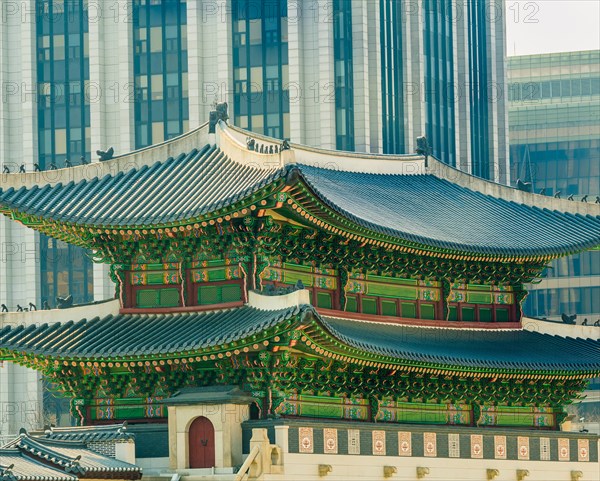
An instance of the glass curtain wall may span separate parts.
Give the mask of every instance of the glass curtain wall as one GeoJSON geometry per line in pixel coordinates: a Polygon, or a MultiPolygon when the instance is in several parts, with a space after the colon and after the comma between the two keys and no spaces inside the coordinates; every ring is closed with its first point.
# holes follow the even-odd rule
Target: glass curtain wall
{"type": "Polygon", "coordinates": [[[490,178],[488,113],[488,88],[487,49],[486,24],[486,3],[481,0],[469,0],[467,6],[468,10],[469,60],[469,67],[470,84],[468,88],[470,97],[471,115],[470,119],[471,131],[472,174],[484,178],[490,178]]]}
{"type": "Polygon", "coordinates": [[[186,132],[189,128],[188,64],[187,57],[187,0],[133,0],[134,78],[136,91],[135,102],[135,139],[136,149],[165,141],[186,132]]]}
{"type": "Polygon", "coordinates": [[[336,137],[336,149],[341,150],[353,151],[355,147],[354,128],[354,108],[353,75],[352,34],[352,2],[345,0],[333,0],[333,21],[334,55],[335,95],[336,137]]]}
{"type": "Polygon", "coordinates": [[[452,166],[456,166],[455,147],[455,89],[453,73],[453,24],[452,3],[446,0],[423,0],[424,26],[425,84],[426,118],[426,134],[433,151],[435,157],[452,166]]]}
{"type": "Polygon", "coordinates": [[[383,154],[402,154],[406,153],[404,138],[404,113],[402,43],[402,0],[380,0],[379,4],[380,12],[381,75],[382,109],[382,122],[383,154]]]}
{"type": "MultiPolygon", "coordinates": [[[[89,47],[88,28],[88,0],[36,0],[36,24],[38,99],[38,143],[39,151],[38,164],[41,171],[79,164],[81,156],[90,161],[89,47]]],[[[54,307],[57,296],[73,295],[75,304],[93,300],[93,288],[92,263],[86,250],[40,235],[40,258],[41,300],[54,307]]]]}
{"type": "Polygon", "coordinates": [[[233,64],[234,86],[234,124],[242,128],[281,139],[290,137],[289,113],[288,27],[287,8],[287,0],[232,0],[233,64]]]}

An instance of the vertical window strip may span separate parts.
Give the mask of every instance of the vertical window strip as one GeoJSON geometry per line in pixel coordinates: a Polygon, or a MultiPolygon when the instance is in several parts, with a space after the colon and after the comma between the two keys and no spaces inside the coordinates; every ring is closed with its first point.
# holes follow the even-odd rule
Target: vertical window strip
{"type": "Polygon", "coordinates": [[[403,21],[400,17],[402,9],[399,0],[380,0],[380,33],[381,55],[382,109],[382,124],[383,152],[387,154],[394,154],[405,153],[404,136],[404,109],[403,74],[401,25],[403,21]]]}
{"type": "Polygon", "coordinates": [[[335,87],[336,121],[336,149],[352,151],[355,149],[354,128],[353,68],[352,43],[352,17],[351,12],[352,2],[344,0],[333,0],[334,38],[334,65],[335,87]]]}
{"type": "Polygon", "coordinates": [[[453,34],[452,28],[453,22],[451,4],[437,0],[424,0],[423,4],[424,12],[424,33],[426,116],[426,134],[433,149],[433,154],[444,162],[456,166],[455,140],[454,100],[456,86],[454,85],[452,44],[453,34]]]}
{"type": "Polygon", "coordinates": [[[186,10],[186,0],[171,0],[159,3],[151,3],[140,0],[135,0],[133,6],[133,32],[135,96],[135,138],[136,148],[140,148],[167,140],[183,133],[189,116],[189,95],[183,91],[183,80],[188,71],[187,56],[187,43],[183,38],[182,29],[187,25],[186,10]],[[159,58],[162,65],[159,72],[153,70],[153,61],[159,58]],[[170,67],[169,60],[174,53],[178,56],[175,68],[170,67]],[[168,37],[167,32],[171,27],[175,27],[175,38],[168,37]],[[169,80],[173,75],[177,77],[177,86],[170,85],[169,80]],[[157,83],[163,92],[159,99],[154,100],[154,95],[158,93],[157,83]],[[160,24],[154,25],[157,10],[160,9],[160,24]],[[154,36],[154,28],[159,29],[160,36],[154,36]],[[176,47],[173,51],[170,47],[174,43],[176,47]],[[172,108],[172,102],[176,102],[176,107],[172,108]],[[174,23],[168,19],[176,18],[174,23]],[[157,82],[152,80],[159,76],[157,82]]]}
{"type": "Polygon", "coordinates": [[[288,42],[283,40],[282,26],[287,20],[287,0],[272,0],[265,2],[258,0],[232,0],[232,21],[234,76],[234,123],[249,130],[278,138],[289,138],[288,126],[285,119],[289,112],[288,80],[284,75],[284,69],[288,64],[287,56],[288,42]],[[260,32],[260,41],[252,44],[253,33],[260,32]],[[278,72],[275,79],[272,74],[274,68],[278,72]],[[275,25],[275,29],[266,27],[275,25]],[[273,53],[276,57],[273,64],[273,53]],[[260,78],[260,84],[255,81],[260,78]],[[275,123],[272,118],[277,118],[275,123]]]}
{"type": "MultiPolygon", "coordinates": [[[[86,83],[89,79],[89,58],[85,50],[88,32],[87,0],[73,0],[57,2],[53,0],[36,0],[36,38],[38,50],[37,72],[38,76],[38,122],[40,126],[38,134],[38,164],[42,170],[49,169],[52,164],[63,168],[66,159],[77,165],[81,156],[90,158],[90,147],[86,133],[90,126],[89,109],[89,100],[86,90],[86,83]],[[58,154],[56,139],[58,130],[63,130],[64,152],[58,154]],[[64,53],[56,58],[56,37],[62,37],[61,43],[64,53]],[[60,109],[64,109],[64,126],[59,129],[56,123],[60,109]],[[63,68],[64,80],[59,82],[55,75],[63,68]],[[77,35],[79,49],[71,51],[75,47],[74,40],[77,35]],[[79,140],[73,137],[75,129],[79,131],[79,140]],[[78,121],[81,126],[71,128],[78,121]]],[[[47,301],[53,306],[57,296],[72,294],[76,303],[93,301],[92,272],[92,263],[85,250],[71,245],[63,246],[57,241],[42,235],[39,244],[40,254],[41,302],[47,301]],[[68,292],[62,292],[58,285],[61,278],[65,281],[64,285],[68,292]]]]}

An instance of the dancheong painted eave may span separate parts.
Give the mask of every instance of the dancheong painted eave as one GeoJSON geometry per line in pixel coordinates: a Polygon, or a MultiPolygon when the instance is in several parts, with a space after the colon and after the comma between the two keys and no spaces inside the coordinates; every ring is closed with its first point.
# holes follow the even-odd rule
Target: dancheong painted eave
{"type": "Polygon", "coordinates": [[[285,216],[296,216],[308,225],[380,245],[398,245],[424,251],[518,259],[535,258],[544,260],[595,247],[600,244],[600,205],[571,202],[527,193],[481,180],[456,171],[430,158],[427,163],[421,156],[384,156],[319,150],[295,145],[289,150],[268,154],[248,150],[244,143],[245,136],[252,136],[267,147],[277,145],[276,141],[226,126],[222,122],[214,135],[208,135],[205,127],[167,143],[122,156],[107,162],[45,173],[3,174],[0,180],[0,211],[16,220],[51,235],[67,238],[65,232],[72,231],[74,238],[78,232],[148,235],[158,229],[182,229],[186,226],[205,225],[236,216],[257,215],[262,205],[278,210],[285,216]]]}
{"type": "Polygon", "coordinates": [[[122,314],[50,324],[12,327],[7,326],[0,330],[0,358],[42,367],[62,364],[110,366],[120,364],[164,361],[173,362],[196,362],[235,356],[277,345],[282,349],[293,347],[320,356],[361,365],[378,365],[409,371],[457,373],[468,377],[491,372],[500,377],[527,376],[546,378],[594,377],[600,374],[600,342],[596,340],[566,338],[518,329],[501,331],[495,330],[432,328],[361,321],[320,315],[310,304],[280,309],[265,310],[249,306],[213,311],[164,314],[122,314]]]}

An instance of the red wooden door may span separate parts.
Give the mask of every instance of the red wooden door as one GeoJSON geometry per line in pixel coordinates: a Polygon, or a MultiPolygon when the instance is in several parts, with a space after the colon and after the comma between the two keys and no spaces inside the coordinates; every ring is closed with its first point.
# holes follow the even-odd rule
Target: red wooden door
{"type": "Polygon", "coordinates": [[[215,444],[214,427],[210,420],[204,417],[198,417],[192,423],[189,430],[189,468],[210,468],[215,466],[215,444]]]}

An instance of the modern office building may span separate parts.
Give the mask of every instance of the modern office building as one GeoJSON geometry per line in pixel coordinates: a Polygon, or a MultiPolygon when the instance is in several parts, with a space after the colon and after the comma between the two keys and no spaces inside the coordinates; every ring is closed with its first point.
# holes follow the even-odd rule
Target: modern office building
{"type": "MultiPolygon", "coordinates": [[[[34,171],[52,179],[53,169],[97,160],[96,151],[113,147],[116,155],[161,143],[205,122],[214,103],[228,101],[231,123],[255,132],[317,147],[375,153],[412,153],[418,136],[426,135],[436,158],[465,171],[503,183],[509,183],[503,21],[494,21],[497,5],[493,0],[456,2],[432,0],[408,1],[321,0],[312,2],[275,0],[25,0],[5,5],[0,30],[0,77],[3,99],[0,109],[0,169],[34,171]]],[[[40,235],[0,218],[1,269],[0,301],[13,311],[30,303],[56,305],[56,297],[72,296],[77,304],[114,297],[114,285],[109,280],[107,265],[92,264],[90,252],[40,235]]],[[[29,372],[30,384],[14,387],[24,376],[14,373],[0,394],[3,403],[11,402],[7,392],[21,392],[32,401],[14,409],[34,413],[43,398],[32,386],[39,382],[35,374],[29,372]]],[[[21,369],[5,365],[2,372],[21,369]]]]}
{"type": "MultiPolygon", "coordinates": [[[[587,195],[587,202],[595,202],[600,193],[600,50],[513,57],[508,59],[510,144],[512,177],[513,181],[519,178],[532,184],[535,191],[567,198],[572,195],[575,202],[580,202],[587,195]]],[[[530,293],[523,306],[527,315],[560,320],[563,313],[570,315],[577,314],[579,325],[587,319],[590,325],[600,318],[600,250],[592,250],[553,261],[540,284],[529,286],[530,293]]],[[[574,428],[600,433],[600,383],[597,379],[590,386],[582,403],[571,406],[570,411],[574,418],[574,428]]]]}
{"type": "MultiPolygon", "coordinates": [[[[512,176],[514,182],[518,178],[532,183],[536,192],[544,191],[546,195],[567,198],[572,195],[575,202],[579,202],[587,195],[587,202],[595,202],[600,193],[600,50],[512,57],[508,61],[510,111],[509,115],[512,176]]],[[[524,307],[527,315],[560,319],[562,313],[577,314],[580,324],[586,317],[591,324],[600,318],[600,251],[595,250],[554,261],[540,284],[533,287],[524,307]]]]}

